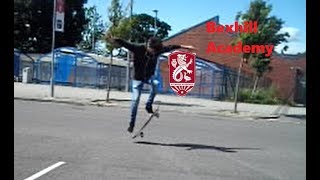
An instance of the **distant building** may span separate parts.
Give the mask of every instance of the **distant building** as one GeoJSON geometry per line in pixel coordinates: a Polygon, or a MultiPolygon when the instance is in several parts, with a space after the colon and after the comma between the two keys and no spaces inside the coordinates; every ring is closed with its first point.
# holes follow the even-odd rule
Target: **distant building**
{"type": "MultiPolygon", "coordinates": [[[[206,28],[206,23],[210,21],[214,21],[219,25],[219,15],[195,25],[165,39],[164,42],[165,45],[172,44],[179,44],[192,45],[199,49],[196,51],[197,57],[198,57],[204,60],[228,67],[236,71],[239,67],[240,59],[239,54],[206,53],[206,50],[210,41],[212,41],[217,44],[228,45],[235,38],[235,34],[230,33],[226,32],[222,33],[207,33],[206,28]]],[[[305,94],[303,85],[305,81],[303,81],[303,74],[305,74],[306,68],[306,55],[282,55],[274,54],[271,58],[271,62],[270,66],[273,68],[272,71],[265,74],[264,77],[268,78],[272,81],[272,85],[276,87],[279,93],[279,97],[286,98],[293,90],[293,94],[290,100],[294,100],[299,103],[305,103],[305,94]],[[292,67],[298,67],[301,69],[302,75],[298,77],[296,72],[292,67]]],[[[245,74],[253,76],[254,72],[250,68],[248,64],[244,64],[242,71],[245,74]]]]}

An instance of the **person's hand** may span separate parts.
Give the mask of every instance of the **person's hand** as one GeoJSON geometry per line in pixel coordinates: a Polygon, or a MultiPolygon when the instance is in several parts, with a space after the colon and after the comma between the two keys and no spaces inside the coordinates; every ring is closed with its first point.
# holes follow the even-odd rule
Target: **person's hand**
{"type": "Polygon", "coordinates": [[[105,37],[105,40],[111,44],[113,44],[111,45],[115,47],[113,48],[119,48],[122,46],[118,43],[117,38],[114,38],[111,34],[107,34],[105,37]]]}
{"type": "Polygon", "coordinates": [[[110,43],[113,43],[114,41],[114,39],[111,34],[106,34],[105,36],[105,40],[110,43]]]}

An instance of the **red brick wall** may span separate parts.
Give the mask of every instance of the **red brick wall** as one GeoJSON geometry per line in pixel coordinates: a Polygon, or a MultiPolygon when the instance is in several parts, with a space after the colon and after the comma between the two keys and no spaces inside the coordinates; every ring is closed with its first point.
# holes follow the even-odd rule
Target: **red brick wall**
{"type": "MultiPolygon", "coordinates": [[[[193,51],[197,54],[198,57],[223,65],[236,69],[238,69],[240,60],[240,54],[232,53],[234,54],[214,53],[206,53],[207,47],[210,41],[212,41],[217,45],[226,45],[232,42],[232,38],[231,34],[227,33],[207,33],[205,24],[203,24],[184,33],[172,38],[165,41],[164,40],[164,45],[174,44],[191,45],[192,45],[198,49],[198,50],[193,51]]],[[[248,70],[247,67],[244,67],[244,70],[248,70]]]]}
{"type": "MultiPolygon", "coordinates": [[[[232,53],[233,54],[215,53],[206,53],[207,47],[209,42],[211,41],[218,45],[227,45],[232,41],[233,37],[228,33],[206,33],[206,25],[205,23],[199,26],[198,26],[176,36],[164,41],[164,45],[174,44],[187,45],[192,45],[198,49],[194,51],[198,57],[229,67],[236,70],[239,68],[240,54],[232,53]]],[[[301,57],[298,59],[290,59],[277,56],[277,57],[274,56],[271,61],[271,66],[274,68],[271,72],[264,75],[272,80],[272,84],[278,88],[280,97],[286,97],[294,86],[294,80],[293,71],[289,70],[291,66],[299,66],[305,71],[305,65],[306,61],[305,57],[301,57]]],[[[253,74],[253,72],[250,68],[248,64],[244,64],[243,68],[243,72],[249,74],[253,74]]]]}
{"type": "Polygon", "coordinates": [[[295,71],[290,69],[290,67],[301,67],[303,72],[306,72],[306,59],[305,57],[301,57],[293,59],[287,59],[275,56],[271,58],[271,67],[273,68],[271,72],[265,74],[265,76],[270,78],[271,80],[272,78],[272,84],[276,87],[277,87],[279,94],[282,97],[287,97],[292,89],[295,87],[295,71]]]}

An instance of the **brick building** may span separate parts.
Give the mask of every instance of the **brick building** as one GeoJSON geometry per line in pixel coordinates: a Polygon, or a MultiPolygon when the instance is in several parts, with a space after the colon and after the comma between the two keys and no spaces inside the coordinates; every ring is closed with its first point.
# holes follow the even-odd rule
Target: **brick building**
{"type": "MultiPolygon", "coordinates": [[[[179,44],[192,45],[198,49],[195,51],[198,57],[207,61],[211,62],[228,67],[237,71],[240,61],[240,54],[232,53],[227,54],[223,53],[208,53],[206,52],[209,42],[212,41],[217,45],[228,45],[235,38],[235,34],[230,33],[226,32],[220,33],[207,33],[206,28],[206,23],[210,21],[214,21],[219,25],[219,16],[216,16],[205,21],[184,30],[172,36],[165,39],[164,42],[165,45],[172,44],[179,44]]],[[[305,72],[306,68],[306,59],[305,55],[298,56],[290,55],[278,55],[274,54],[271,58],[271,62],[270,66],[274,69],[272,71],[265,74],[264,77],[270,79],[272,83],[278,90],[279,97],[286,98],[294,88],[294,94],[291,99],[302,103],[305,101],[304,93],[301,89],[301,83],[297,81],[296,71],[292,68],[297,67],[301,68],[302,72],[305,72]]],[[[244,64],[242,71],[245,74],[252,76],[253,72],[250,68],[248,64],[244,64]]]]}

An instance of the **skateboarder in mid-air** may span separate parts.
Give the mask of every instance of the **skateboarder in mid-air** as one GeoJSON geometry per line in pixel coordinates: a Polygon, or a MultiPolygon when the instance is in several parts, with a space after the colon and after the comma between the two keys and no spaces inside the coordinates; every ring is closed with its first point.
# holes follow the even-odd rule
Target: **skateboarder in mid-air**
{"type": "Polygon", "coordinates": [[[131,117],[127,131],[131,133],[133,132],[135,124],[138,106],[139,104],[141,93],[144,83],[150,84],[151,86],[150,94],[145,107],[147,112],[152,114],[153,112],[152,104],[157,93],[157,87],[160,81],[156,80],[154,75],[157,63],[157,59],[159,55],[163,53],[172,51],[173,50],[182,48],[187,49],[194,49],[194,46],[178,45],[173,45],[163,46],[162,42],[159,38],[153,37],[149,38],[146,45],[142,45],[130,43],[118,38],[111,37],[110,35],[106,35],[106,40],[116,48],[124,47],[133,53],[134,57],[133,61],[134,69],[134,76],[132,82],[132,92],[131,113],[131,117]]]}

